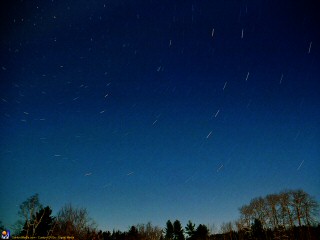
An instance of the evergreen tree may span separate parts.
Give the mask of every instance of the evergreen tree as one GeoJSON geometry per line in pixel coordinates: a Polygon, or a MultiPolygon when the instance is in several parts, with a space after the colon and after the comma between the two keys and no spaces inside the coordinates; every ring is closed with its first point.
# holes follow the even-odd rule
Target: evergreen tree
{"type": "Polygon", "coordinates": [[[261,240],[265,239],[265,236],[263,227],[261,221],[259,219],[255,219],[253,224],[252,225],[251,230],[252,228],[252,234],[254,239],[258,239],[261,240]]]}
{"type": "Polygon", "coordinates": [[[173,240],[174,234],[174,228],[172,223],[169,219],[166,224],[165,235],[165,240],[173,240]]]}
{"type": "Polygon", "coordinates": [[[127,239],[130,240],[137,240],[141,239],[140,235],[137,228],[135,226],[131,226],[131,227],[127,234],[127,239]]]}
{"type": "Polygon", "coordinates": [[[173,225],[174,239],[175,240],[184,240],[184,238],[183,229],[181,224],[179,220],[176,220],[173,225]]]}
{"type": "Polygon", "coordinates": [[[102,234],[102,239],[105,240],[111,240],[112,238],[111,232],[109,231],[104,231],[102,234]]]}
{"type": "Polygon", "coordinates": [[[199,224],[196,230],[195,235],[195,239],[200,240],[207,240],[209,236],[209,231],[207,227],[205,225],[199,224]]]}
{"type": "Polygon", "coordinates": [[[39,222],[40,222],[38,227],[36,230],[35,236],[49,236],[52,232],[54,224],[54,217],[51,216],[52,212],[52,211],[49,206],[48,206],[38,211],[40,212],[36,213],[36,221],[39,222]]]}
{"type": "Polygon", "coordinates": [[[186,232],[188,236],[188,238],[186,239],[192,240],[194,238],[195,230],[195,224],[194,224],[189,220],[185,228],[186,232]]]}

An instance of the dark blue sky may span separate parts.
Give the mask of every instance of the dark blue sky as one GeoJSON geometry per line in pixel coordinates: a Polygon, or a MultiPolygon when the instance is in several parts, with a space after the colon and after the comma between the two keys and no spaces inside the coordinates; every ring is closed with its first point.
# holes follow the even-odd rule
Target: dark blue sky
{"type": "Polygon", "coordinates": [[[1,7],[1,79],[0,154],[3,171],[0,187],[6,192],[1,198],[1,220],[8,226],[16,220],[19,204],[32,194],[39,193],[41,202],[52,207],[55,213],[66,203],[86,208],[102,230],[113,229],[127,230],[130,225],[151,221],[155,225],[163,226],[168,219],[180,219],[183,225],[190,219],[196,223],[216,224],[237,219],[239,207],[249,202],[252,198],[283,190],[301,188],[320,200],[320,112],[319,20],[312,1],[161,1],[98,1],[11,1],[1,7]]]}

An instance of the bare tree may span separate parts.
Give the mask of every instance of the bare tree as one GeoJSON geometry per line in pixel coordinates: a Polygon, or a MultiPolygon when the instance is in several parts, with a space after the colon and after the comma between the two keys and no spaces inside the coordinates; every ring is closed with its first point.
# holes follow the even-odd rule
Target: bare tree
{"type": "Polygon", "coordinates": [[[249,239],[248,238],[251,234],[251,228],[247,227],[247,222],[246,224],[244,220],[240,218],[239,220],[235,221],[235,223],[234,224],[237,230],[238,234],[239,240],[245,239],[249,239]]]}
{"type": "Polygon", "coordinates": [[[22,227],[23,229],[22,234],[26,236],[34,236],[37,228],[41,222],[44,214],[43,210],[43,215],[38,218],[36,218],[36,213],[41,211],[40,210],[43,208],[39,200],[39,198],[38,194],[34,194],[25,201],[19,206],[19,211],[18,213],[22,220],[18,221],[20,226],[20,231],[22,227]]]}
{"type": "Polygon", "coordinates": [[[242,221],[241,222],[242,229],[243,228],[250,228],[252,220],[253,220],[253,212],[252,208],[248,205],[245,205],[243,206],[239,209],[241,217],[240,215],[240,217],[242,221]]]}
{"type": "Polygon", "coordinates": [[[249,229],[252,224],[254,219],[258,219],[261,223],[265,230],[269,229],[279,229],[276,231],[285,231],[288,229],[292,229],[297,223],[300,228],[303,225],[311,226],[317,224],[319,220],[319,205],[317,201],[307,193],[302,190],[289,191],[284,191],[278,194],[270,194],[263,198],[261,197],[253,199],[249,205],[245,205],[240,208],[240,217],[236,225],[239,230],[249,229]]]}
{"type": "Polygon", "coordinates": [[[61,235],[68,236],[72,236],[76,238],[74,239],[84,239],[93,232],[95,232],[96,225],[92,219],[88,216],[88,211],[84,208],[74,208],[71,204],[67,204],[69,205],[66,205],[58,212],[57,217],[57,223],[55,232],[61,235]]]}
{"type": "Polygon", "coordinates": [[[305,192],[301,190],[296,190],[298,191],[293,191],[292,194],[293,199],[292,200],[292,206],[294,210],[295,214],[295,217],[298,222],[300,228],[302,225],[303,211],[302,207],[304,200],[305,202],[306,196],[305,192]]]}
{"type": "Polygon", "coordinates": [[[294,226],[293,213],[291,207],[290,209],[291,201],[291,192],[287,191],[284,191],[279,194],[280,213],[279,217],[281,221],[283,226],[286,227],[292,228],[294,226]]]}
{"type": "Polygon", "coordinates": [[[266,202],[269,219],[270,224],[272,228],[277,228],[279,225],[278,215],[279,203],[279,195],[275,194],[271,194],[266,196],[266,202]]]}
{"type": "Polygon", "coordinates": [[[228,233],[232,232],[234,230],[232,222],[223,222],[221,225],[221,232],[225,234],[228,233]]]}
{"type": "Polygon", "coordinates": [[[216,234],[218,230],[217,229],[216,225],[213,223],[211,224],[207,224],[207,227],[209,231],[209,235],[214,234],[216,234]]]}
{"type": "Polygon", "coordinates": [[[299,190],[293,193],[293,203],[295,204],[296,214],[297,214],[297,216],[299,211],[299,216],[303,221],[305,225],[310,226],[317,223],[317,219],[316,218],[318,214],[319,216],[319,205],[316,200],[307,193],[302,190],[299,190]]]}
{"type": "Polygon", "coordinates": [[[138,224],[136,227],[140,236],[143,238],[141,239],[150,240],[159,240],[161,237],[163,232],[161,228],[157,226],[153,226],[150,221],[146,224],[138,224]]]}
{"type": "Polygon", "coordinates": [[[266,205],[266,201],[264,198],[260,197],[252,199],[249,206],[252,210],[251,210],[253,215],[252,215],[251,219],[253,219],[250,221],[254,222],[254,219],[258,219],[262,225],[262,226],[266,228],[267,226],[268,211],[266,205]]]}

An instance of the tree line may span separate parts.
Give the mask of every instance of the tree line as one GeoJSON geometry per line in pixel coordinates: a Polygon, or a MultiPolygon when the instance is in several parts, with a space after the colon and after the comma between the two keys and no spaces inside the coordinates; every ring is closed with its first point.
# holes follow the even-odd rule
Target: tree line
{"type": "Polygon", "coordinates": [[[250,203],[239,208],[240,217],[236,222],[223,223],[221,227],[222,232],[230,236],[230,239],[312,239],[319,239],[320,234],[319,229],[319,203],[311,196],[303,190],[287,190],[276,194],[270,194],[263,197],[258,197],[251,200],[250,203]]]}
{"type": "MultiPolygon", "coordinates": [[[[20,218],[15,225],[15,236],[28,238],[33,237],[51,237],[66,236],[73,237],[77,240],[183,240],[229,240],[259,239],[263,240],[280,239],[306,239],[308,240],[319,239],[320,234],[319,213],[319,203],[307,193],[302,190],[291,190],[252,199],[250,203],[239,208],[240,218],[233,222],[222,223],[219,233],[215,233],[207,226],[203,224],[195,225],[190,219],[184,228],[179,220],[172,221],[168,220],[165,228],[154,226],[150,223],[134,225],[130,227],[128,231],[123,232],[118,230],[106,231],[98,230],[93,219],[89,217],[87,210],[84,208],[76,208],[69,204],[62,207],[56,216],[52,216],[52,209],[48,206],[45,207],[40,203],[38,194],[31,196],[19,206],[18,214],[20,218]]],[[[5,229],[1,222],[0,223],[1,228],[5,229]]]]}
{"type": "Polygon", "coordinates": [[[281,227],[286,228],[291,228],[296,225],[300,226],[305,225],[310,226],[316,223],[316,219],[318,208],[318,202],[308,194],[302,190],[297,190],[295,191],[284,191],[278,194],[271,194],[264,197],[260,197],[252,199],[249,205],[245,205],[240,208],[240,219],[238,222],[240,229],[247,228],[257,219],[261,222],[263,228],[269,228],[273,229],[281,227]]]}

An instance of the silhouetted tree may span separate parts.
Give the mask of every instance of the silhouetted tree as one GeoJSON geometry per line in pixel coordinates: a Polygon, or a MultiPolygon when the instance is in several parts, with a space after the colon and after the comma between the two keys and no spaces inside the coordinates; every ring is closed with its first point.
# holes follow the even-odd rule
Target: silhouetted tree
{"type": "Polygon", "coordinates": [[[271,228],[276,228],[279,226],[279,222],[278,215],[279,217],[278,211],[280,204],[279,205],[280,201],[279,195],[275,194],[270,194],[266,196],[266,203],[268,220],[270,220],[265,222],[271,222],[271,228]]]}
{"type": "Polygon", "coordinates": [[[72,236],[76,239],[83,240],[81,239],[86,239],[88,235],[90,235],[95,229],[95,224],[93,220],[89,217],[86,209],[84,208],[75,208],[71,206],[71,204],[67,205],[66,205],[58,212],[57,217],[57,223],[55,229],[55,234],[66,236],[72,236]]]}
{"type": "Polygon", "coordinates": [[[248,229],[250,228],[253,214],[253,210],[252,207],[248,206],[249,205],[245,205],[240,208],[239,207],[240,214],[240,218],[239,225],[241,228],[242,229],[248,229]]]}
{"type": "Polygon", "coordinates": [[[195,232],[195,239],[200,240],[207,240],[209,236],[209,231],[208,229],[205,225],[199,224],[195,232]]]}
{"type": "Polygon", "coordinates": [[[122,232],[118,230],[118,231],[113,230],[112,234],[111,235],[111,239],[114,240],[126,240],[126,232],[122,232]]]}
{"type": "Polygon", "coordinates": [[[141,239],[148,240],[159,240],[162,236],[162,232],[163,232],[161,228],[157,226],[153,226],[150,221],[146,224],[139,224],[135,227],[138,229],[138,233],[140,234],[141,239]]]}
{"type": "Polygon", "coordinates": [[[172,223],[169,219],[166,224],[165,235],[165,240],[172,240],[174,236],[174,228],[172,223]]]}
{"type": "Polygon", "coordinates": [[[102,233],[103,240],[111,240],[112,238],[111,232],[110,231],[106,231],[102,233]]]}
{"type": "Polygon", "coordinates": [[[251,215],[252,224],[254,224],[255,219],[258,219],[264,227],[265,224],[266,226],[266,222],[268,218],[268,214],[267,203],[266,199],[261,197],[256,198],[252,199],[249,205],[249,206],[251,209],[252,217],[251,215]]]}
{"type": "Polygon", "coordinates": [[[232,222],[228,222],[226,223],[222,223],[221,228],[221,230],[224,234],[229,236],[229,239],[232,239],[233,237],[234,232],[233,230],[233,226],[232,222]]]}
{"type": "MultiPolygon", "coordinates": [[[[296,190],[294,191],[286,191],[279,194],[270,194],[263,198],[260,197],[252,200],[249,205],[245,205],[240,208],[240,220],[236,222],[238,230],[242,230],[249,229],[256,218],[260,221],[264,229],[277,229],[277,231],[285,232],[293,228],[296,223],[300,227],[305,226],[314,226],[318,223],[319,219],[318,220],[319,205],[315,199],[302,190],[296,190]]],[[[293,237],[291,233],[288,237],[293,237]]]]}
{"type": "Polygon", "coordinates": [[[181,224],[179,220],[175,220],[174,224],[173,222],[174,234],[174,240],[184,240],[185,238],[184,239],[183,229],[181,224]]]}
{"type": "Polygon", "coordinates": [[[195,224],[192,223],[191,220],[189,220],[185,228],[185,231],[188,236],[187,239],[190,240],[194,239],[195,229],[195,224]]]}
{"type": "Polygon", "coordinates": [[[23,229],[21,233],[22,236],[27,236],[31,234],[32,233],[31,237],[32,236],[41,236],[46,237],[50,235],[52,233],[54,225],[54,219],[51,215],[52,211],[48,205],[47,207],[43,208],[38,212],[36,214],[32,219],[31,221],[27,222],[25,222],[23,229]]]}
{"type": "Polygon", "coordinates": [[[290,206],[291,202],[291,193],[288,191],[284,191],[279,194],[279,203],[280,207],[279,212],[279,219],[281,222],[282,226],[286,227],[284,228],[288,228],[292,229],[294,225],[293,212],[290,206]]]}
{"type": "Polygon", "coordinates": [[[302,190],[299,190],[292,192],[292,202],[295,213],[295,216],[298,221],[299,226],[303,225],[301,224],[303,223],[308,226],[314,225],[318,222],[317,221],[316,217],[319,212],[319,205],[316,200],[307,193],[302,190]]]}
{"type": "Polygon", "coordinates": [[[25,201],[19,206],[19,209],[18,214],[21,218],[17,223],[18,228],[20,228],[20,234],[18,235],[25,236],[35,236],[36,230],[41,222],[42,218],[41,216],[36,217],[36,213],[40,211],[42,207],[41,203],[40,203],[38,194],[34,194],[25,201]]]}
{"type": "Polygon", "coordinates": [[[303,226],[302,225],[301,218],[303,217],[302,208],[302,204],[304,197],[305,199],[305,193],[304,195],[303,191],[299,190],[292,193],[293,197],[292,201],[295,213],[295,218],[297,219],[299,227],[303,226]]]}
{"type": "Polygon", "coordinates": [[[131,227],[127,234],[127,240],[137,240],[141,239],[141,237],[139,233],[137,228],[135,226],[131,226],[131,227]]]}
{"type": "Polygon", "coordinates": [[[262,224],[260,220],[259,219],[255,219],[253,224],[252,225],[251,230],[252,228],[252,235],[254,239],[261,240],[265,239],[265,236],[262,224]]]}

